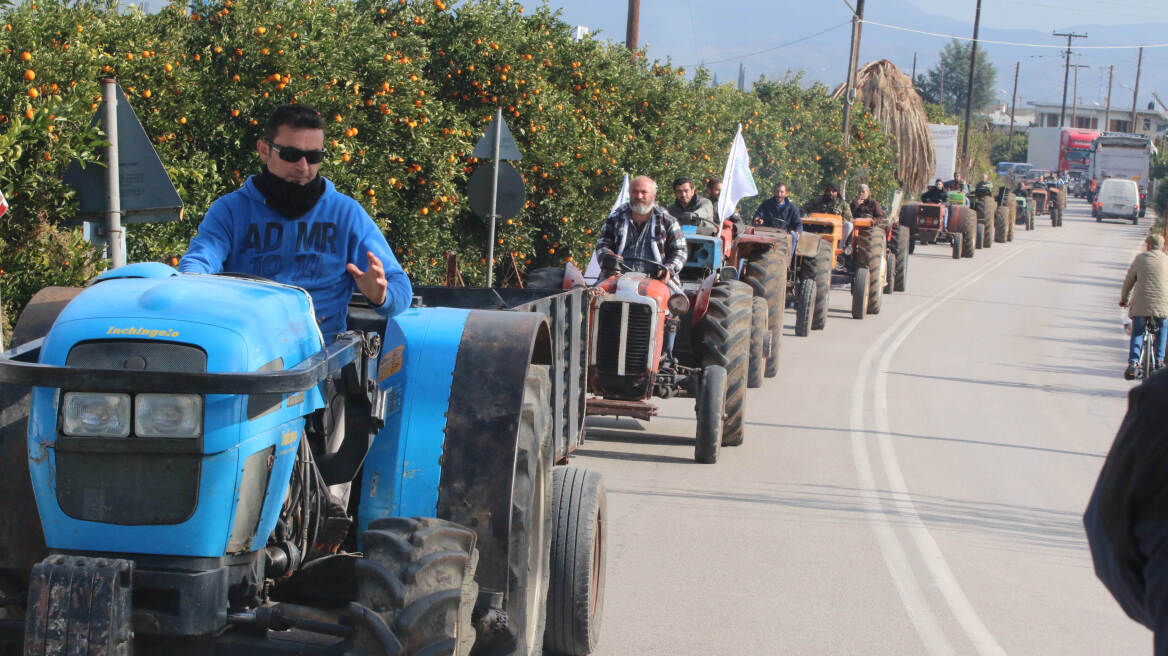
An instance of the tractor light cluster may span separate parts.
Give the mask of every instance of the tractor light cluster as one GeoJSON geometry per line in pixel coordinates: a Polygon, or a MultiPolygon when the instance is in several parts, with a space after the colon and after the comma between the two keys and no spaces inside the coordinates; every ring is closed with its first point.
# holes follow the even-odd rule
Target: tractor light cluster
{"type": "Polygon", "coordinates": [[[67,392],[64,396],[62,411],[62,430],[65,435],[81,437],[129,437],[132,418],[134,435],[141,437],[186,438],[198,437],[202,430],[203,400],[200,395],[139,394],[132,400],[128,393],[97,393],[67,392]]]}
{"type": "Polygon", "coordinates": [[[667,304],[669,311],[675,316],[680,316],[685,314],[690,309],[690,303],[688,297],[682,293],[675,293],[670,296],[667,304]]]}

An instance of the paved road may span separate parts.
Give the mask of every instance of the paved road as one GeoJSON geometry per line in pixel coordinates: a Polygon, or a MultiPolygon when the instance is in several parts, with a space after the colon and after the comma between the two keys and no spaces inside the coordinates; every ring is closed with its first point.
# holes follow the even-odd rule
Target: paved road
{"type": "Polygon", "coordinates": [[[779,375],[748,395],[748,434],[743,446],[723,449],[718,465],[693,464],[693,403],[688,400],[665,401],[653,422],[594,418],[578,463],[602,471],[609,487],[610,532],[607,593],[599,653],[608,656],[746,654],[1150,654],[1151,634],[1126,618],[1094,576],[1081,523],[1082,511],[1125,408],[1125,338],[1116,301],[1121,280],[1149,224],[1096,224],[1081,201],[1073,201],[1061,229],[1042,224],[969,260],[952,261],[947,246],[920,247],[910,261],[909,292],[886,296],[882,314],[860,321],[850,319],[847,288],[835,289],[827,330],[796,339],[789,310],[779,375]]]}

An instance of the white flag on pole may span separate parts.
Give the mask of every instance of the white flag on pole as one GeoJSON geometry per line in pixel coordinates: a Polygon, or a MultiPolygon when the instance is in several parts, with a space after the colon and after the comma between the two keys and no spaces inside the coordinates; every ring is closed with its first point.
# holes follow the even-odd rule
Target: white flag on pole
{"type": "MultiPolygon", "coordinates": [[[[622,187],[609,213],[614,212],[624,204],[630,202],[630,181],[627,172],[624,176],[622,187]]],[[[585,280],[590,284],[594,284],[599,278],[601,273],[597,257],[594,251],[584,275],[585,280]]]]}
{"type": "Polygon", "coordinates": [[[743,198],[757,195],[758,191],[751,173],[748,153],[742,135],[742,126],[739,124],[728,158],[723,175],[723,186],[718,205],[718,219],[723,220],[732,216],[739,201],[743,198]]]}

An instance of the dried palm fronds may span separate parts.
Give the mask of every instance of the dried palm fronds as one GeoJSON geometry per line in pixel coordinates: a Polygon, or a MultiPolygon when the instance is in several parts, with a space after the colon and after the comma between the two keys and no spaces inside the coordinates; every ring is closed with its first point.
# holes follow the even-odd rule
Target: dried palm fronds
{"type": "MultiPolygon", "coordinates": [[[[898,147],[898,181],[906,191],[911,193],[926,187],[935,168],[933,145],[922,100],[909,77],[900,71],[889,60],[879,60],[865,65],[857,72],[855,105],[864,107],[894,138],[898,147]]],[[[833,94],[836,99],[842,99],[846,85],[840,85],[833,94]]]]}

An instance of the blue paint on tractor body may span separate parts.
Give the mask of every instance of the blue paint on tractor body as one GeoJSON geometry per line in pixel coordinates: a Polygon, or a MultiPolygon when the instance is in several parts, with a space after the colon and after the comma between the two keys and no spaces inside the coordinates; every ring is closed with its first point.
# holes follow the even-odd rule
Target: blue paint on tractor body
{"type": "MultiPolygon", "coordinates": [[[[254,372],[279,359],[286,370],[321,350],[323,345],[309,295],[296,287],[220,276],[179,275],[166,265],[134,266],[112,271],[83,291],[61,312],[43,342],[40,363],[65,367],[69,352],[78,344],[96,341],[118,342],[152,340],[197,346],[207,354],[207,372],[254,372]]],[[[197,506],[190,517],[176,524],[118,525],[77,519],[66,514],[57,501],[55,445],[59,438],[58,409],[61,397],[56,389],[35,388],[30,409],[29,444],[30,471],[47,544],[53,550],[215,557],[225,555],[239,498],[243,463],[252,454],[274,447],[275,458],[257,530],[247,550],[262,549],[276,522],[304,426],[303,416],[323,406],[321,390],[314,388],[301,395],[287,395],[276,410],[248,420],[246,395],[206,395],[197,506]]],[[[136,393],[150,390],[115,390],[136,393]]]]}
{"type": "Polygon", "coordinates": [[[378,434],[366,459],[362,479],[362,497],[358,519],[361,533],[373,519],[396,516],[436,516],[447,414],[455,364],[469,310],[446,308],[414,308],[389,320],[383,341],[379,387],[386,392],[386,425],[378,434]]]}

